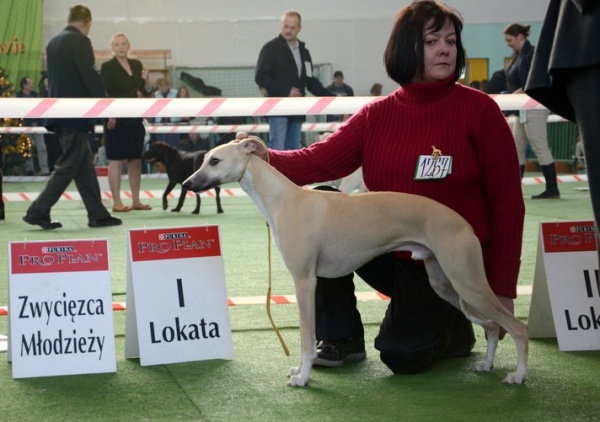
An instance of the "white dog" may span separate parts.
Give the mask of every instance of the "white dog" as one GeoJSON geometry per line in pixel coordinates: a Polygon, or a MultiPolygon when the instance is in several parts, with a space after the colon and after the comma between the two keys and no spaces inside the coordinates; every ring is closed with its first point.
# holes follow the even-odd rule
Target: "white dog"
{"type": "Polygon", "coordinates": [[[290,386],[303,386],[308,383],[314,359],[317,355],[315,331],[315,299],[316,277],[334,278],[350,273],[377,256],[390,251],[410,250],[414,259],[423,259],[433,289],[443,298],[464,312],[471,321],[481,324],[486,332],[488,344],[485,360],[476,364],[475,371],[488,371],[492,369],[501,326],[513,337],[517,350],[517,369],[505,377],[504,382],[522,384],[527,376],[528,334],[527,326],[511,314],[499,301],[490,288],[485,273],[480,244],[471,227],[462,217],[448,207],[425,197],[403,193],[373,192],[352,195],[300,188],[268,164],[253,154],[256,150],[265,151],[265,146],[259,138],[249,138],[222,145],[208,152],[200,169],[184,182],[184,188],[196,192],[204,191],[226,183],[238,181],[243,189],[254,201],[272,229],[275,241],[294,280],[299,309],[302,352],[300,366],[289,371],[290,386]]]}

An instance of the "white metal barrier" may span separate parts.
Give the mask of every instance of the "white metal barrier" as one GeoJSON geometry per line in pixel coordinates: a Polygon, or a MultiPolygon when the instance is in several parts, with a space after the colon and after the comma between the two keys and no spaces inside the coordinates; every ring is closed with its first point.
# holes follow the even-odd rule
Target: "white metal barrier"
{"type": "MultiPolygon", "coordinates": [[[[328,115],[353,114],[366,104],[377,100],[382,97],[313,97],[291,98],[258,97],[256,98],[143,98],[127,99],[105,98],[0,98],[0,116],[11,118],[66,118],[155,117],[182,117],[261,116],[296,115],[328,115]]],[[[536,109],[544,109],[542,105],[524,94],[510,94],[508,95],[490,95],[503,110],[536,109]]]]}

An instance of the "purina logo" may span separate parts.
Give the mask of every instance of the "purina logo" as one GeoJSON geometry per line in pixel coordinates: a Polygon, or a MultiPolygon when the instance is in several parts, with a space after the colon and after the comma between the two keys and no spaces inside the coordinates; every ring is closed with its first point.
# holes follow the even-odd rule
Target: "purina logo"
{"type": "Polygon", "coordinates": [[[159,240],[165,240],[182,239],[186,239],[189,237],[188,233],[162,233],[164,234],[159,234],[159,240]]]}
{"type": "Polygon", "coordinates": [[[42,249],[42,253],[59,253],[72,252],[76,252],[76,251],[75,247],[71,246],[58,246],[54,247],[43,247],[42,249]]]}
{"type": "Polygon", "coordinates": [[[570,228],[570,232],[573,233],[593,232],[595,231],[595,227],[593,226],[571,226],[570,228]]]}

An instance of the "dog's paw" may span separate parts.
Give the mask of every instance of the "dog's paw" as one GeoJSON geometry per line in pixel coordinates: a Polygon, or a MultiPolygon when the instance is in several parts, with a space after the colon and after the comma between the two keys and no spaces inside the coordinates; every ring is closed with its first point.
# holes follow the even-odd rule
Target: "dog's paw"
{"type": "Polygon", "coordinates": [[[199,210],[197,211],[196,210],[192,211],[193,216],[194,215],[196,215],[200,214],[200,211],[199,210]]]}
{"type": "Polygon", "coordinates": [[[179,208],[175,208],[170,211],[172,212],[180,212],[180,209],[179,208]]]}
{"type": "Polygon", "coordinates": [[[163,210],[167,210],[168,208],[168,204],[167,202],[163,202],[162,207],[163,210]]]}
{"type": "Polygon", "coordinates": [[[298,387],[302,387],[306,385],[308,380],[301,376],[301,368],[299,367],[293,367],[289,369],[288,377],[289,379],[288,384],[289,386],[298,387]]]}
{"type": "Polygon", "coordinates": [[[493,362],[488,362],[487,360],[485,361],[481,361],[477,363],[476,364],[474,370],[477,372],[490,372],[493,368],[493,362]]]}
{"type": "Polygon", "coordinates": [[[300,374],[300,367],[291,367],[288,373],[288,378],[290,378],[299,374],[300,374]]]}
{"type": "Polygon", "coordinates": [[[523,384],[527,381],[527,377],[526,373],[520,373],[517,371],[515,372],[509,373],[506,377],[502,382],[508,384],[523,384]]]}
{"type": "Polygon", "coordinates": [[[294,387],[303,387],[307,385],[308,384],[308,380],[303,378],[299,373],[298,375],[294,375],[289,377],[288,385],[294,387]]]}

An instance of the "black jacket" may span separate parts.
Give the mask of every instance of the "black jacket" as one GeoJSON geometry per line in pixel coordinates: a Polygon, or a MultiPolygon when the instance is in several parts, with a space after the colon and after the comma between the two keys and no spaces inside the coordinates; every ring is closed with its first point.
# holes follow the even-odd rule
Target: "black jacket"
{"type": "MultiPolygon", "coordinates": [[[[49,79],[49,97],[60,98],[89,98],[106,97],[106,93],[100,76],[95,67],[94,53],[90,39],[73,26],[68,26],[50,40],[46,48],[47,56],[47,64],[49,79]]],[[[81,130],[93,130],[94,119],[84,118],[68,118],[54,119],[50,118],[45,120],[45,127],[50,128],[55,125],[60,125],[81,130]]]]}
{"type": "Polygon", "coordinates": [[[534,53],[534,48],[529,41],[526,41],[522,47],[521,51],[517,55],[515,60],[511,64],[507,70],[507,79],[508,89],[511,93],[518,89],[524,89],[529,74],[534,53]]]}
{"type": "Polygon", "coordinates": [[[575,122],[575,114],[565,88],[566,75],[572,70],[600,64],[600,2],[596,0],[551,0],[542,27],[525,92],[554,112],[570,120],[575,122]]]}
{"type": "Polygon", "coordinates": [[[100,73],[109,97],[114,98],[137,98],[137,92],[139,91],[146,96],[145,87],[145,82],[142,76],[142,71],[143,67],[141,61],[134,59],[127,59],[132,72],[131,77],[114,56],[112,59],[102,64],[100,73]]]}
{"type": "Polygon", "coordinates": [[[266,89],[268,97],[288,97],[291,89],[294,87],[298,88],[304,97],[307,90],[316,96],[334,96],[334,94],[324,88],[320,81],[313,74],[312,60],[309,52],[306,48],[304,42],[299,41],[299,46],[302,63],[302,72],[299,76],[294,56],[284,37],[280,35],[264,45],[260,52],[255,71],[255,81],[259,87],[266,89]]]}

